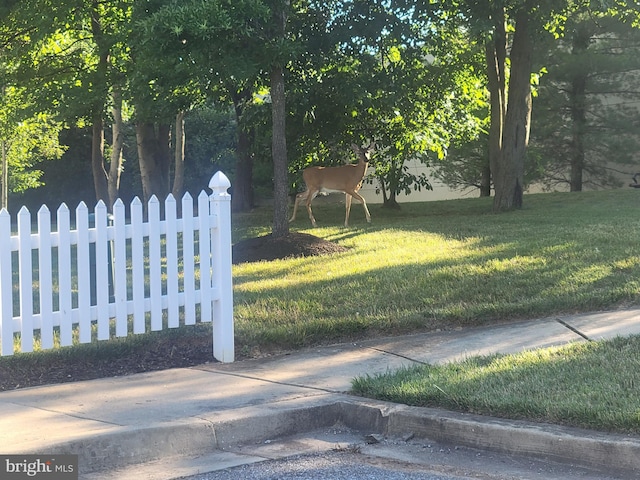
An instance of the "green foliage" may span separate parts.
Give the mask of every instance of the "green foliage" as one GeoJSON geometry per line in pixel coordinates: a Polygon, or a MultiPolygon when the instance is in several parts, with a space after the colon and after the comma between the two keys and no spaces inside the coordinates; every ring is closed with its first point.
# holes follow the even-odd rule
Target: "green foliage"
{"type": "Polygon", "coordinates": [[[6,156],[8,172],[8,187],[7,192],[19,193],[42,185],[41,179],[42,171],[35,167],[44,160],[59,159],[65,148],[59,144],[59,136],[62,126],[59,122],[54,121],[51,116],[44,113],[33,113],[33,105],[26,90],[13,87],[5,87],[0,95],[0,142],[6,156]]]}
{"type": "Polygon", "coordinates": [[[21,122],[14,128],[11,136],[6,139],[8,167],[9,171],[9,192],[19,193],[29,189],[36,188],[42,185],[41,179],[42,171],[35,167],[44,160],[52,160],[60,158],[65,149],[59,142],[60,124],[54,122],[44,114],[39,114],[21,122]]]}
{"type": "Polygon", "coordinates": [[[90,118],[95,111],[100,114],[105,107],[110,84],[121,79],[126,57],[126,32],[130,0],[120,0],[109,2],[93,2],[70,0],[51,1],[47,0],[29,0],[22,2],[6,17],[0,22],[0,32],[6,29],[7,45],[5,61],[15,67],[9,82],[32,87],[40,110],[55,113],[70,121],[90,118]],[[100,64],[99,58],[109,53],[109,63],[100,64]]]}
{"type": "Polygon", "coordinates": [[[460,139],[450,146],[447,152],[447,156],[440,162],[434,162],[434,177],[437,178],[450,188],[465,191],[480,189],[484,166],[488,164],[488,135],[485,133],[480,133],[477,138],[471,140],[467,139],[460,139]]]}
{"type": "Polygon", "coordinates": [[[474,67],[479,51],[462,32],[443,27],[437,31],[421,32],[412,20],[410,6],[392,5],[387,2],[344,2],[333,16],[327,14],[326,38],[318,33],[310,44],[319,48],[294,67],[299,74],[292,76],[288,87],[295,107],[293,125],[289,134],[295,149],[293,171],[299,171],[307,165],[316,163],[327,165],[345,162],[351,142],[365,144],[374,139],[378,148],[373,160],[375,175],[389,203],[394,204],[396,194],[431,187],[426,176],[413,175],[405,165],[410,159],[419,159],[428,164],[433,158],[442,159],[454,136],[477,130],[479,123],[473,112],[484,99],[473,91],[479,81],[474,67]]]}
{"type": "Polygon", "coordinates": [[[138,69],[140,77],[140,88],[148,83],[150,78],[157,78],[151,87],[159,92],[152,97],[158,99],[158,93],[169,95],[198,92],[202,94],[213,89],[233,85],[233,89],[240,88],[249,79],[256,77],[264,64],[264,28],[270,17],[270,9],[259,0],[202,2],[203,1],[157,1],[140,6],[134,10],[134,21],[139,28],[135,36],[139,40],[136,48],[140,53],[142,63],[138,69]]]}
{"type": "MultiPolygon", "coordinates": [[[[571,163],[584,174],[584,184],[590,186],[619,186],[620,178],[613,173],[627,170],[629,162],[636,162],[632,154],[638,150],[637,121],[639,111],[634,106],[637,99],[635,72],[637,68],[637,30],[629,26],[636,13],[623,2],[558,2],[540,6],[535,15],[536,60],[539,73],[532,76],[534,98],[533,121],[530,146],[524,166],[524,185],[541,180],[548,188],[571,182],[571,163]],[[585,121],[581,123],[574,119],[579,102],[585,107],[585,121]],[[581,76],[587,88],[581,93],[576,90],[581,76]],[[576,42],[587,33],[587,37],[581,40],[585,46],[576,50],[576,42]],[[541,26],[555,35],[555,39],[539,30],[541,26]],[[586,154],[580,166],[579,152],[586,154]]],[[[452,144],[445,161],[436,165],[437,177],[453,188],[479,187],[484,165],[488,165],[487,137],[483,134],[475,139],[460,137],[452,144]]],[[[492,33],[489,3],[460,2],[456,8],[478,38],[492,33]]],[[[522,6],[522,2],[504,2],[510,16],[522,6]]],[[[447,9],[424,12],[430,18],[439,18],[447,9]]],[[[507,30],[513,32],[513,25],[508,23],[507,30]]],[[[482,112],[477,112],[478,117],[483,118],[482,112]]]]}

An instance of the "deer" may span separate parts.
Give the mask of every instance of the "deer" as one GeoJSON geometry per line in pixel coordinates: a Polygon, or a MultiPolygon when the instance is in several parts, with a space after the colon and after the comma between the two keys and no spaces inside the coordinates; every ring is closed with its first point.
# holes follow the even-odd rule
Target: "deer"
{"type": "Polygon", "coordinates": [[[299,202],[306,201],[306,207],[313,227],[317,226],[311,207],[312,200],[322,191],[337,191],[344,192],[346,196],[345,201],[346,214],[344,224],[347,228],[353,196],[362,203],[364,209],[367,222],[371,223],[371,217],[365,199],[358,192],[361,187],[363,179],[367,169],[374,143],[365,148],[354,144],[350,145],[358,158],[358,163],[332,167],[314,166],[305,168],[302,175],[307,189],[295,197],[293,213],[289,223],[295,220],[299,202]]]}

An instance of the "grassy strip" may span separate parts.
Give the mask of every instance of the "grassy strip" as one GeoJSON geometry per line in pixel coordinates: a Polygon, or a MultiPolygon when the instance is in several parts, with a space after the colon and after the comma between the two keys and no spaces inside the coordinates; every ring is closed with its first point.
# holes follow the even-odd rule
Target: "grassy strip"
{"type": "Polygon", "coordinates": [[[640,383],[640,336],[605,341],[577,343],[516,354],[475,357],[441,366],[418,366],[384,374],[356,378],[353,382],[354,394],[416,406],[439,407],[458,411],[516,419],[546,422],[599,430],[626,433],[640,433],[640,399],[637,394],[640,383]]]}

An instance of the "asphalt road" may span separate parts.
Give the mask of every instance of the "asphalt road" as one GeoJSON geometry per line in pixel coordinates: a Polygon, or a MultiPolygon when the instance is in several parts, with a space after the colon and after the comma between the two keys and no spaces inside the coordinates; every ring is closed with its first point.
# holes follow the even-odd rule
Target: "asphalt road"
{"type": "Polygon", "coordinates": [[[263,462],[210,473],[193,477],[189,480],[235,480],[239,479],[268,480],[346,479],[387,480],[460,480],[470,478],[431,472],[424,469],[386,462],[381,462],[377,465],[364,461],[361,455],[356,453],[331,453],[329,454],[319,454],[296,457],[289,459],[263,462]]]}
{"type": "MultiPolygon", "coordinates": [[[[370,444],[360,436],[354,436],[351,442],[342,442],[334,448],[300,455],[284,456],[277,455],[276,459],[253,463],[188,477],[184,480],[327,480],[464,480],[468,479],[507,480],[539,479],[544,480],[612,480],[628,478],[623,474],[617,476],[611,472],[595,471],[541,459],[499,454],[463,447],[432,443],[426,440],[381,439],[380,443],[370,444]]],[[[277,448],[278,452],[294,451],[303,439],[291,437],[290,444],[280,444],[277,448]]],[[[265,452],[263,447],[257,446],[253,453],[265,452]]],[[[329,434],[323,431],[319,436],[329,434]]],[[[248,454],[251,448],[243,451],[248,454]]]]}

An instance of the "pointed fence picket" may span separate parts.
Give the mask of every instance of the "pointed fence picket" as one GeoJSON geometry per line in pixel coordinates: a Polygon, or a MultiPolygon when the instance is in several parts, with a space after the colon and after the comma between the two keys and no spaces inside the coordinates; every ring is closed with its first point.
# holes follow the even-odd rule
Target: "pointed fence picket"
{"type": "Polygon", "coordinates": [[[131,202],[128,222],[124,203],[117,199],[110,217],[104,202],[98,202],[92,215],[83,201],[76,209],[73,220],[67,206],[63,203],[56,212],[56,228],[52,229],[51,212],[43,205],[37,213],[37,225],[33,233],[31,213],[24,207],[17,213],[17,233],[12,233],[10,215],[4,208],[0,213],[0,352],[4,356],[14,354],[14,335],[20,334],[20,351],[29,353],[37,340],[41,349],[54,348],[56,333],[61,346],[125,336],[204,322],[213,322],[213,357],[219,361],[230,362],[234,360],[234,336],[231,269],[231,233],[229,179],[218,171],[208,183],[213,192],[210,196],[203,190],[197,198],[197,216],[194,212],[194,200],[187,192],[181,200],[179,217],[177,201],[170,194],[165,201],[163,219],[159,200],[152,196],[147,205],[147,218],[145,222],[142,202],[137,197],[131,202]]]}

